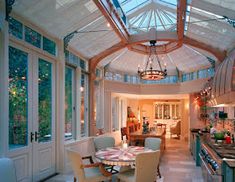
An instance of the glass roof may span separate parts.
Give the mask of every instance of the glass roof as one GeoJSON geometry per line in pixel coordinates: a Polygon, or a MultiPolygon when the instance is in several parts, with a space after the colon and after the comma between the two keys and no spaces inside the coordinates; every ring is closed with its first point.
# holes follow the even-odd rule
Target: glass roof
{"type": "Polygon", "coordinates": [[[131,34],[135,34],[148,31],[152,28],[154,28],[158,31],[176,31],[177,17],[177,0],[118,0],[127,18],[128,23],[127,24],[129,31],[131,34]]]}
{"type": "Polygon", "coordinates": [[[122,8],[122,9],[125,13],[127,15],[132,12],[148,4],[154,2],[152,3],[157,3],[165,5],[170,7],[174,7],[176,9],[177,4],[177,0],[118,0],[122,8]]]}

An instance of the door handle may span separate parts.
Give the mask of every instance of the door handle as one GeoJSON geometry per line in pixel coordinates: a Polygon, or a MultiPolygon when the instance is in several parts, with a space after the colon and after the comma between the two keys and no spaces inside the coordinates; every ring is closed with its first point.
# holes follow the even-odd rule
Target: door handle
{"type": "Polygon", "coordinates": [[[32,131],[30,134],[30,138],[31,144],[33,142],[34,138],[34,133],[32,131]]]}
{"type": "Polygon", "coordinates": [[[36,130],[35,132],[35,140],[37,143],[39,136],[39,134],[36,130]]]}

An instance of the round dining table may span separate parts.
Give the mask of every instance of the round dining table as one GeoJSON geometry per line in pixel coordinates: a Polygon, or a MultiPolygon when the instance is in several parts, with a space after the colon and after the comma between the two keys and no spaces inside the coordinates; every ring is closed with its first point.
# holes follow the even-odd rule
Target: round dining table
{"type": "Polygon", "coordinates": [[[145,152],[149,152],[153,151],[153,150],[139,146],[130,146],[128,147],[109,147],[105,149],[102,149],[98,151],[95,153],[95,157],[101,162],[104,164],[110,165],[125,166],[129,166],[134,164],[135,163],[135,159],[137,154],[145,152]]]}

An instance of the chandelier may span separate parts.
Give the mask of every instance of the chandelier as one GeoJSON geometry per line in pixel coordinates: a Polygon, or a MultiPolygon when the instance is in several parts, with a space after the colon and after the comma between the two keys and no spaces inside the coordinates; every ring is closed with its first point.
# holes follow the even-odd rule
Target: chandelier
{"type": "Polygon", "coordinates": [[[138,65],[138,74],[141,79],[146,80],[159,80],[164,79],[167,75],[166,64],[164,64],[164,70],[163,70],[158,57],[156,53],[156,42],[155,40],[151,40],[150,43],[150,53],[145,66],[144,69],[140,68],[140,65],[138,65]],[[154,61],[155,62],[157,63],[156,68],[153,68],[154,61]],[[157,69],[158,68],[160,69],[157,69]]]}

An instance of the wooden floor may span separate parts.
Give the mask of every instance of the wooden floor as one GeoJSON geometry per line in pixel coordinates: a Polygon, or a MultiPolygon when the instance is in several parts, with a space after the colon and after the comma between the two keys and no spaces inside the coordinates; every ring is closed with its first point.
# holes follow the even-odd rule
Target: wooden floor
{"type": "MultiPolygon", "coordinates": [[[[190,154],[187,142],[179,140],[180,139],[167,139],[166,142],[166,149],[163,156],[161,160],[160,169],[162,176],[162,178],[157,180],[157,182],[204,182],[202,178],[201,168],[195,166],[195,162],[190,154]]],[[[73,176],[71,172],[70,174],[64,175],[58,175],[46,181],[47,182],[73,182],[73,176]]],[[[113,182],[116,181],[114,177],[113,182]]]]}

